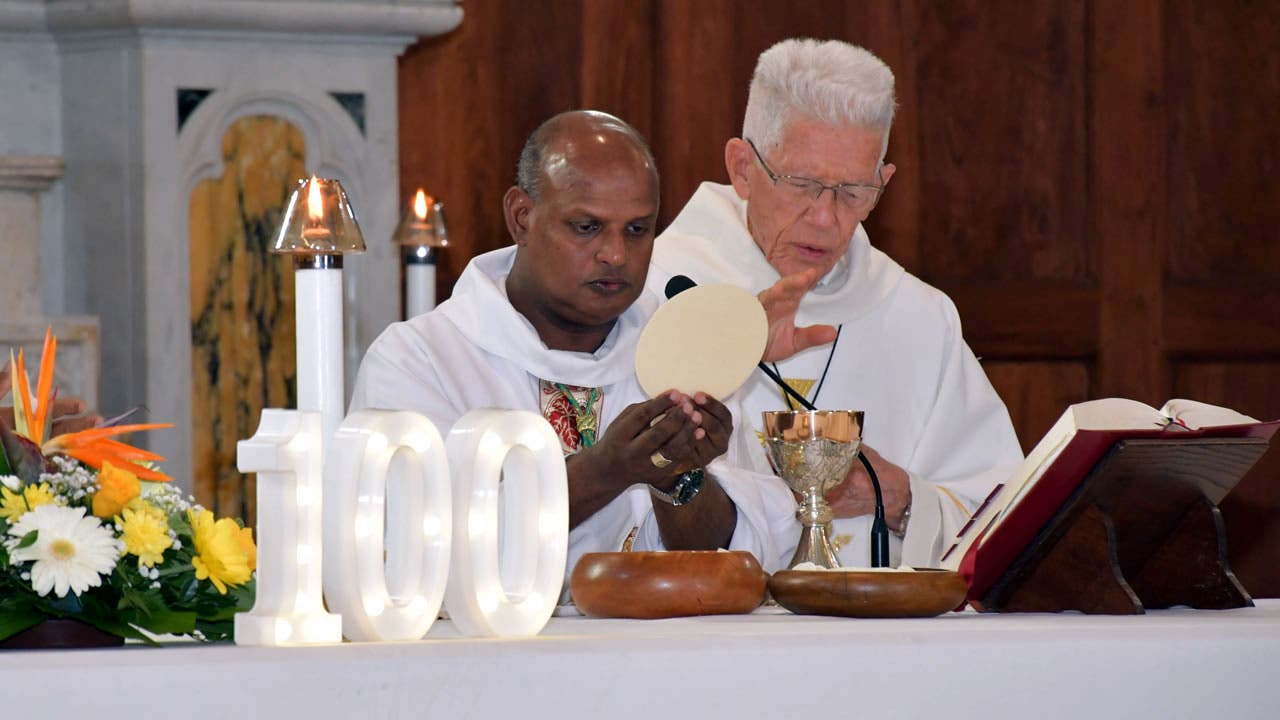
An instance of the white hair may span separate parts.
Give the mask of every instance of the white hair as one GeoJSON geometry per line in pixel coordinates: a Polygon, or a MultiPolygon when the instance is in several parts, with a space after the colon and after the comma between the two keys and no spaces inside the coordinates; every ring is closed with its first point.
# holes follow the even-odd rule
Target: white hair
{"type": "Polygon", "coordinates": [[[896,109],[893,73],[883,61],[867,50],[841,41],[820,41],[809,39],[789,39],[776,44],[760,55],[751,82],[743,126],[743,137],[754,142],[762,152],[779,144],[786,124],[796,117],[812,119],[838,127],[852,127],[883,131],[885,147],[896,109]]]}

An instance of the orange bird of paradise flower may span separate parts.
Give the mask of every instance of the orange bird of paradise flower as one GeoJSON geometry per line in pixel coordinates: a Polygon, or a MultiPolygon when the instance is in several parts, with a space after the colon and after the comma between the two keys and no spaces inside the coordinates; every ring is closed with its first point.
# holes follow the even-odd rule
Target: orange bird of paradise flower
{"type": "Polygon", "coordinates": [[[45,441],[45,436],[50,433],[52,418],[50,412],[57,394],[52,385],[57,342],[50,328],[46,331],[34,402],[25,369],[23,353],[19,351],[16,359],[11,358],[15,379],[13,391],[15,431],[39,446],[44,454],[63,453],[99,470],[105,462],[129,471],[142,479],[166,482],[172,479],[168,476],[139,462],[163,462],[163,456],[117,441],[115,437],[138,431],[173,427],[169,423],[153,424],[136,424],[96,428],[58,435],[45,441]]]}

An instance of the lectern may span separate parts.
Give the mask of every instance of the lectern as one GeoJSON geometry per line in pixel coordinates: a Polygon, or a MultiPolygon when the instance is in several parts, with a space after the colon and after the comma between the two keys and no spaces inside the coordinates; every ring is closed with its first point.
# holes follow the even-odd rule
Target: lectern
{"type": "Polygon", "coordinates": [[[1077,489],[981,598],[969,600],[978,610],[1004,612],[1052,612],[1070,610],[1102,614],[1138,614],[1146,608],[1164,608],[1179,605],[1213,610],[1249,606],[1253,601],[1229,568],[1223,523],[1217,505],[1268,449],[1267,438],[1175,438],[1163,439],[1130,439],[1118,441],[1086,476],[1077,489]]]}

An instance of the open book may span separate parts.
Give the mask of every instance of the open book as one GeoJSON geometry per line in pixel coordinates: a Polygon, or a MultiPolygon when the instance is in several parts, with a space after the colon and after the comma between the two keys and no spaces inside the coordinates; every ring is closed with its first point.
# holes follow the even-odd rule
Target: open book
{"type": "MultiPolygon", "coordinates": [[[[1108,450],[1120,439],[1271,437],[1280,426],[1280,421],[1264,423],[1228,409],[1188,400],[1171,400],[1160,410],[1130,399],[1109,398],[1072,405],[1034,448],[1017,471],[1004,484],[997,486],[958,534],[941,558],[941,568],[960,571],[970,583],[969,599],[981,598],[1061,507],[1108,450]]],[[[1222,497],[1210,497],[1216,504],[1222,497]]]]}

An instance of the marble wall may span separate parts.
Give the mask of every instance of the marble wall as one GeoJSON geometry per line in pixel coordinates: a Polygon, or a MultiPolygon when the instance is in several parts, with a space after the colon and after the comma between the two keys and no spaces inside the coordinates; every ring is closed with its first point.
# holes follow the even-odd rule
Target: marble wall
{"type": "Polygon", "coordinates": [[[8,361],[10,351],[25,353],[29,375],[38,366],[46,329],[51,328],[59,339],[58,361],[55,370],[55,385],[60,395],[80,397],[95,405],[98,397],[99,338],[97,318],[52,315],[43,302],[42,201],[63,175],[63,163],[60,158],[49,156],[0,156],[0,311],[0,365],[8,361]]]}
{"type": "Polygon", "coordinates": [[[227,129],[222,142],[223,174],[198,184],[191,195],[189,215],[192,370],[192,481],[197,500],[220,514],[254,520],[254,481],[236,470],[236,442],[253,434],[263,408],[296,406],[293,281],[289,258],[268,253],[291,189],[305,173],[305,139],[297,126],[279,117],[257,115],[240,118],[227,129]]]}
{"type": "MultiPolygon", "coordinates": [[[[141,440],[164,456],[175,481],[224,513],[252,516],[251,488],[234,471],[234,442],[252,435],[260,407],[292,405],[292,275],[271,257],[248,258],[263,242],[286,187],[310,173],[341,179],[356,210],[370,250],[346,263],[344,362],[351,375],[366,347],[398,314],[396,250],[389,240],[398,215],[396,62],[403,49],[420,37],[448,32],[461,22],[463,10],[451,0],[218,0],[166,0],[162,2],[0,0],[0,154],[65,157],[66,175],[45,198],[55,216],[44,229],[44,312],[98,315],[103,379],[97,405],[106,415],[144,404],[151,420],[175,422],[175,427],[141,440]]],[[[11,318],[0,316],[0,333],[11,318]]]]}

